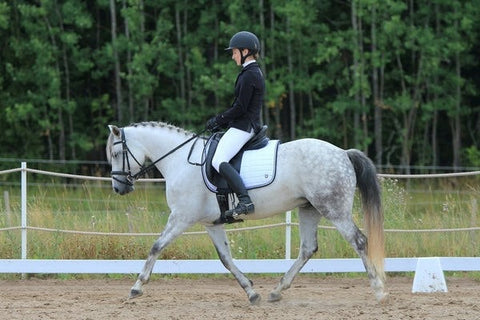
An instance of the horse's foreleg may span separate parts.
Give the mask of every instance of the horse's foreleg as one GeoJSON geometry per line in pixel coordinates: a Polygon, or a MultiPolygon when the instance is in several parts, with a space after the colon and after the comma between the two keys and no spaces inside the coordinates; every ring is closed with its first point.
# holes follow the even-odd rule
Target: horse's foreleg
{"type": "Polygon", "coordinates": [[[300,251],[298,257],[294,263],[281,279],[280,282],[274,290],[270,293],[268,301],[273,302],[281,300],[281,291],[290,288],[291,284],[298,273],[306,263],[317,250],[318,249],[317,238],[317,228],[320,217],[320,215],[314,208],[299,208],[299,225],[301,241],[300,251]]]}
{"type": "Polygon", "coordinates": [[[255,292],[253,288],[253,284],[251,280],[246,277],[237,267],[234,263],[232,258],[227,236],[223,225],[207,226],[206,229],[213,242],[218,254],[220,259],[223,264],[234,276],[246,293],[251,304],[255,305],[259,303],[261,299],[260,295],[255,292]]]}
{"type": "Polygon", "coordinates": [[[153,268],[158,257],[163,249],[176,238],[184,232],[190,225],[177,222],[171,222],[172,215],[170,218],[164,230],[160,236],[155,242],[152,247],[143,268],[130,292],[129,298],[135,298],[141,296],[143,293],[143,285],[149,281],[153,268]]]}

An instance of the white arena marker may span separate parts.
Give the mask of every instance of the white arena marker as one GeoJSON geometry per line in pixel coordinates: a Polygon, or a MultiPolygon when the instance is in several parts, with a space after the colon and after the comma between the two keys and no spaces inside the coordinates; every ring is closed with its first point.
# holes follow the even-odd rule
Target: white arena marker
{"type": "Polygon", "coordinates": [[[432,258],[418,258],[414,279],[413,284],[412,293],[420,292],[424,293],[441,292],[448,292],[447,287],[444,276],[443,270],[441,266],[440,260],[437,256],[432,258]]]}

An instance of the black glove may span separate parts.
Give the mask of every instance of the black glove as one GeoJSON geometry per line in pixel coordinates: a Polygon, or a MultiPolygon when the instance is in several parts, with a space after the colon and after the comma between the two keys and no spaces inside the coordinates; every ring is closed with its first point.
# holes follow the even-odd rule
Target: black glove
{"type": "Polygon", "coordinates": [[[212,131],[218,130],[219,126],[217,122],[216,117],[213,117],[207,121],[206,125],[206,129],[212,131]]]}

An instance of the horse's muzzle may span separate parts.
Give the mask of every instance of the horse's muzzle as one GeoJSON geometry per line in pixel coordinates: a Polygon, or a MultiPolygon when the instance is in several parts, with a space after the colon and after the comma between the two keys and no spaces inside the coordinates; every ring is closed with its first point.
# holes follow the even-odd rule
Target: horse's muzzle
{"type": "Polygon", "coordinates": [[[124,195],[134,191],[134,187],[133,182],[129,177],[131,176],[125,175],[125,178],[121,178],[113,176],[112,177],[112,187],[114,191],[115,192],[121,195],[124,195]]]}
{"type": "Polygon", "coordinates": [[[125,185],[115,186],[114,184],[113,189],[117,194],[124,195],[129,193],[133,191],[134,191],[134,187],[129,185],[125,185]]]}

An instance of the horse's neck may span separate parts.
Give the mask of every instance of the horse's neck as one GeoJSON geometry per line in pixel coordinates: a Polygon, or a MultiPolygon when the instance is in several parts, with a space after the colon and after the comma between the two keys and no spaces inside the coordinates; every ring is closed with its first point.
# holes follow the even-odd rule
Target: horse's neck
{"type": "Polygon", "coordinates": [[[163,157],[156,165],[159,170],[165,177],[181,163],[186,163],[187,154],[190,146],[185,146],[173,152],[174,149],[190,138],[189,134],[175,128],[163,127],[139,127],[137,130],[136,136],[145,148],[146,156],[148,158],[153,162],[163,157]]]}

